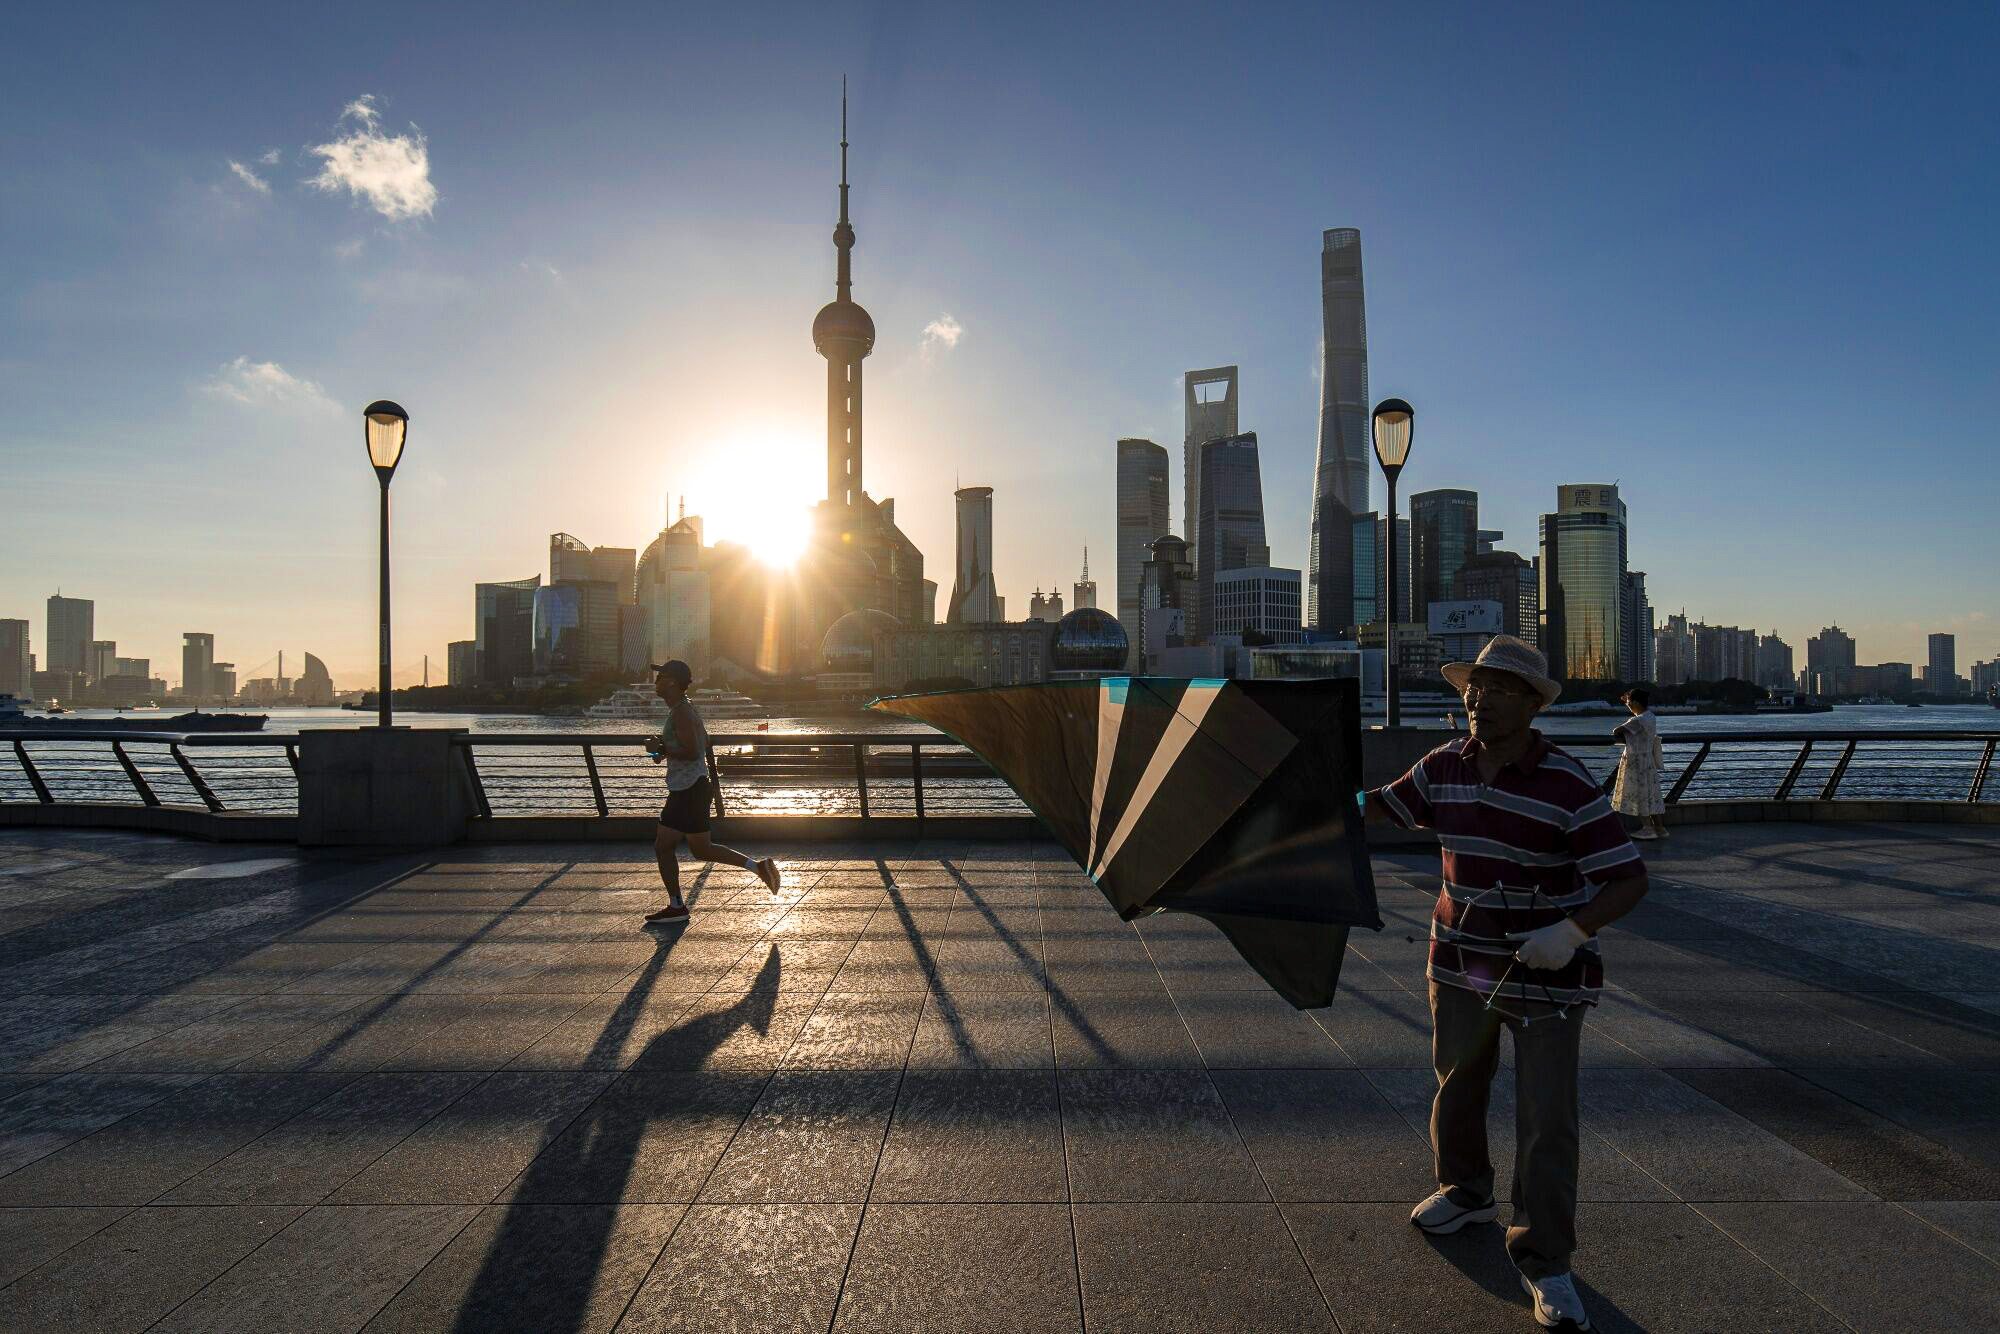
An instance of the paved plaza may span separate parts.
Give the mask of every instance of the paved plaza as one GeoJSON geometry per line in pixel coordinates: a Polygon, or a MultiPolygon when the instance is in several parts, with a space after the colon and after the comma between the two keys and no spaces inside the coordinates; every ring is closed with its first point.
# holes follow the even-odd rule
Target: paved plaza
{"type": "MultiPolygon", "coordinates": [[[[1474,1331],[1534,1328],[1495,1227],[1427,1240],[1404,1220],[1433,1184],[1425,1131],[1431,1076],[1421,940],[1437,878],[1434,853],[1377,857],[1385,931],[1357,933],[1333,1007],[1299,1014],[1277,999],[1205,922],[1169,914],[1126,926],[1053,846],[944,844],[781,848],[788,886],[778,900],[740,871],[703,875],[684,932],[646,932],[638,916],[661,901],[648,849],[626,846],[495,848],[346,861],[140,835],[8,832],[0,851],[0,1330],[157,1330],[1474,1331]]],[[[1601,1330],[1966,1330],[1991,1326],[2000,1290],[2000,831],[1937,827],[1741,825],[1683,829],[1652,857],[1654,893],[1605,939],[1610,994],[1585,1031],[1580,1281],[1601,1330]]],[[[1511,1071],[1501,1072],[1491,1122],[1500,1182],[1511,1173],[1511,1071]]]]}

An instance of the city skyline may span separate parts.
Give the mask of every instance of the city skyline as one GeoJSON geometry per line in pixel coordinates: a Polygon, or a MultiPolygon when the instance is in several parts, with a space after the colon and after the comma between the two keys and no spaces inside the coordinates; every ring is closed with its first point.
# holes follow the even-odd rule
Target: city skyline
{"type": "MultiPolygon", "coordinates": [[[[728,92],[729,61],[669,94],[614,58],[587,80],[557,71],[523,93],[543,135],[496,140],[470,80],[421,72],[451,47],[444,27],[415,17],[399,60],[380,72],[335,40],[294,77],[246,80],[213,108],[166,94],[265,47],[241,36],[204,53],[201,21],[159,29],[167,62],[104,49],[63,72],[27,71],[13,159],[4,239],[17,256],[0,375],[12,398],[7,455],[36,488],[0,541],[0,615],[34,621],[55,588],[97,602],[97,632],[126,654],[171,664],[190,625],[248,671],[284,650],[319,654],[345,688],[373,674],[372,486],[358,449],[360,404],[390,392],[412,410],[411,450],[397,484],[397,682],[467,636],[465,587],[536,569],[549,532],[638,547],[658,531],[667,493],[690,494],[716,539],[744,538],[759,511],[742,478],[768,479],[763,503],[804,509],[822,494],[821,375],[799,330],[824,287],[829,122],[840,63],[854,69],[858,184],[870,202],[862,258],[882,341],[870,372],[870,477],[935,568],[953,548],[952,477],[996,488],[995,570],[1003,597],[1070,578],[1056,551],[1112,546],[1115,439],[1175,439],[1187,367],[1241,366],[1241,419],[1260,433],[1272,565],[1304,569],[1318,411],[1321,234],[1354,225],[1367,245],[1371,388],[1415,402],[1420,424],[1402,493],[1463,487],[1524,554],[1558,484],[1614,480],[1638,511],[1630,555],[1657,607],[1778,631],[1792,645],[1838,621],[1870,660],[1927,661],[1926,635],[1952,632],[1963,664],[2000,654],[2000,632],[1970,550],[1996,497],[1978,431],[1920,440],[1892,412],[1901,385],[1947,403],[1946,418],[1988,420],[1992,342],[1963,295],[1993,282],[1992,261],[1972,243],[1991,148],[1960,136],[1992,103],[1968,81],[1968,33],[1931,18],[1895,39],[1864,31],[1856,14],[1780,40],[1772,79],[1691,36],[1653,47],[1636,21],[1568,32],[1539,56],[1472,14],[1460,43],[1413,64],[1399,102],[1461,76],[1474,51],[1534,64],[1591,52],[1604,79],[1726,62],[1702,107],[1648,75],[1591,130],[1557,119],[1545,145],[1494,148],[1530,109],[1509,107],[1489,134],[1464,109],[1490,75],[1406,125],[1368,106],[1382,75],[1324,97],[1353,128],[1338,156],[1283,124],[1307,104],[1283,82],[1199,123],[1164,95],[1181,54],[1094,91],[1026,93],[951,56],[954,19],[856,50],[808,17],[798,44],[767,53],[791,75],[783,94],[728,92]],[[1816,170],[1838,150],[1890,193],[1925,193],[1932,211],[1857,273],[1847,257],[1870,212],[1816,170]],[[678,126],[673,151],[612,167],[606,152],[551,150],[601,106],[678,126]],[[1192,132],[1246,208],[1189,209],[1166,190],[1175,131],[1192,132]],[[1702,162],[1680,156],[1667,121],[1732,114],[1750,132],[1702,162]],[[1024,155],[1018,131],[1070,121],[1092,128],[1080,165],[1024,155]],[[1154,223],[1125,235],[1080,189],[1115,159],[1120,201],[1154,223]],[[980,113],[948,133],[927,123],[922,97],[948,76],[980,113]],[[1527,172],[1520,189],[1447,223],[1460,191],[1505,166],[1527,172]],[[1744,200],[1723,188],[1761,148],[1792,191],[1744,200]],[[1910,91],[1892,72],[1921,45],[1943,52],[1929,87],[1910,91]],[[540,177],[591,204],[557,218],[519,188],[540,177]],[[1923,506],[1882,505],[1882,452],[1923,506]],[[1422,148],[1444,155],[1410,180],[1386,168],[1422,148]],[[1873,329],[1866,349],[1818,330],[1845,319],[1873,329]],[[1618,169],[1606,138],[1630,132],[1639,167],[1618,169]],[[1727,244],[1690,206],[1727,211],[1727,244]],[[1937,153],[1902,152],[1919,123],[1937,153]],[[1951,162],[1952,191],[1925,186],[1951,162]]],[[[1037,54],[1022,33],[976,25],[1006,70],[1065,68],[1111,40],[1091,26],[1070,55],[1037,54]]],[[[1277,74],[1287,25],[1265,18],[1225,38],[1277,74]]],[[[1359,53],[1409,40],[1399,22],[1372,15],[1351,31],[1359,53]]],[[[488,75],[513,68],[514,19],[470,63],[488,75]]],[[[743,35],[723,18],[690,29],[690,49],[743,35]]]]}

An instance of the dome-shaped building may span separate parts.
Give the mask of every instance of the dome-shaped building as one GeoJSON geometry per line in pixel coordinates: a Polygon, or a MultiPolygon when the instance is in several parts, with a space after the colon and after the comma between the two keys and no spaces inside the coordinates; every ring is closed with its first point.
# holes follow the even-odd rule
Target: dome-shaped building
{"type": "Polygon", "coordinates": [[[894,615],[878,609],[862,608],[844,614],[832,623],[822,641],[820,659],[823,671],[839,673],[871,673],[875,659],[875,637],[880,632],[899,628],[901,623],[894,615]]]}
{"type": "Polygon", "coordinates": [[[1128,659],[1129,641],[1125,629],[1112,615],[1098,608],[1079,608],[1063,616],[1057,625],[1051,651],[1051,668],[1057,674],[1101,674],[1122,672],[1128,659]]]}

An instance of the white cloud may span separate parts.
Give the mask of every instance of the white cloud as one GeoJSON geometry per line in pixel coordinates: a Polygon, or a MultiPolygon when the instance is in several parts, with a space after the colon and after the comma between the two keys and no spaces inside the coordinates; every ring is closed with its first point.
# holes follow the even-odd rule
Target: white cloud
{"type": "Polygon", "coordinates": [[[944,312],[925,326],[923,330],[923,351],[929,353],[940,347],[949,350],[955,349],[964,333],[963,325],[948,312],[944,312]]]}
{"type": "Polygon", "coordinates": [[[519,268],[522,273],[559,286],[564,285],[566,281],[561,271],[554,265],[544,260],[535,259],[519,261],[519,268]]]}
{"type": "Polygon", "coordinates": [[[240,356],[220,367],[214,376],[200,386],[203,392],[213,397],[248,406],[270,406],[324,410],[338,410],[319,384],[293,375],[275,362],[253,362],[246,356],[240,356]]]}
{"type": "Polygon", "coordinates": [[[274,148],[267,151],[259,157],[258,161],[264,165],[277,165],[281,160],[281,151],[274,148]]]}
{"type": "Polygon", "coordinates": [[[333,246],[333,252],[335,256],[343,260],[352,260],[361,254],[366,244],[364,238],[352,238],[338,243],[333,246]]]}
{"type": "Polygon", "coordinates": [[[242,163],[234,160],[228,160],[228,166],[235,177],[251,190],[259,194],[269,196],[271,187],[249,167],[242,163]]]}
{"type": "Polygon", "coordinates": [[[431,216],[439,194],[430,179],[427,142],[420,133],[390,136],[381,132],[373,95],[366,95],[349,104],[340,119],[350,127],[346,135],[308,150],[325,161],[320,171],[308,184],[331,193],[346,190],[392,221],[431,216]]]}

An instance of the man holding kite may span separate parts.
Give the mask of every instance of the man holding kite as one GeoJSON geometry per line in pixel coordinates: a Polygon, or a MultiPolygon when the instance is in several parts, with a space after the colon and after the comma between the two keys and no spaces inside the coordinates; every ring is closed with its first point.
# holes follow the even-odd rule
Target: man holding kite
{"type": "Polygon", "coordinates": [[[1644,864],[1598,784],[1578,761],[1546,741],[1531,721],[1561,693],[1539,650],[1506,634],[1489,641],[1475,663],[1448,663],[1441,672],[1465,698],[1472,735],[1432,750],[1399,780],[1366,794],[1368,816],[1436,830],[1442,849],[1442,891],[1433,914],[1427,971],[1437,1087],[1430,1128],[1439,1190],[1414,1209],[1411,1223],[1436,1236],[1498,1218],[1485,1128],[1489,1089],[1498,1065],[1500,1030],[1511,1029],[1516,1053],[1517,1140],[1508,1249],[1543,1327],[1588,1330],[1589,1319],[1570,1273],[1578,1174],[1578,1065],[1585,1007],[1596,1003],[1603,983],[1596,933],[1633,909],[1648,889],[1644,864]]]}

